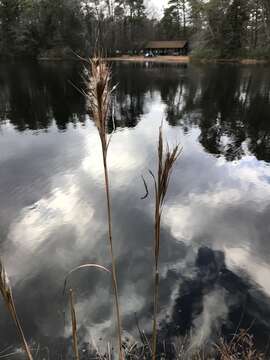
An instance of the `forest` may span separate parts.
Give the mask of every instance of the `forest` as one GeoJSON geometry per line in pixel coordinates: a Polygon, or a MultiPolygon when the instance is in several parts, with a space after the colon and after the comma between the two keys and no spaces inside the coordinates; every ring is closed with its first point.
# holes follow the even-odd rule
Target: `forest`
{"type": "Polygon", "coordinates": [[[90,56],[100,45],[106,54],[111,55],[123,53],[137,53],[149,40],[168,40],[185,39],[189,40],[191,55],[200,58],[237,58],[241,57],[258,58],[270,58],[270,0],[169,0],[161,15],[144,0],[0,0],[0,50],[1,58],[16,58],[63,57],[79,54],[83,56],[90,56]]]}

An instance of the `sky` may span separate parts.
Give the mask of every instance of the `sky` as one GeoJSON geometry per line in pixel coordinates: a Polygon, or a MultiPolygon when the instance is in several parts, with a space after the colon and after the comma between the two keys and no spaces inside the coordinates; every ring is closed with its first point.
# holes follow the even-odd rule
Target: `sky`
{"type": "Polygon", "coordinates": [[[152,3],[157,7],[161,9],[162,9],[163,6],[167,5],[168,1],[166,0],[152,0],[152,3]]]}
{"type": "Polygon", "coordinates": [[[149,1],[145,1],[149,3],[148,6],[153,7],[155,7],[161,15],[163,7],[167,5],[168,1],[169,0],[147,0],[149,1]]]}

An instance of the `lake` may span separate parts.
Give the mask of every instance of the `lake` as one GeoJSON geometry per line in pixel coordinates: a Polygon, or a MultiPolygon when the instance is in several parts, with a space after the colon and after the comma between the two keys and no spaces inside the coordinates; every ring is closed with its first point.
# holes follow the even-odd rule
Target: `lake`
{"type": "MultiPolygon", "coordinates": [[[[219,65],[117,64],[113,66],[113,83],[118,85],[113,97],[113,114],[108,124],[108,130],[112,135],[108,158],[112,193],[113,234],[117,263],[123,325],[126,336],[138,338],[138,326],[148,334],[151,330],[153,278],[154,204],[153,185],[148,169],[156,171],[158,130],[162,121],[164,134],[170,145],[181,143],[183,152],[174,169],[163,212],[161,242],[160,338],[172,338],[192,332],[192,347],[200,346],[222,334],[227,335],[241,328],[249,328],[262,348],[267,345],[270,328],[270,67],[258,66],[219,65]],[[148,183],[149,197],[142,200],[145,192],[142,174],[148,183]]],[[[0,253],[10,278],[18,311],[26,336],[45,358],[49,352],[55,360],[64,350],[64,338],[71,335],[70,316],[63,290],[65,276],[73,268],[86,262],[110,266],[107,236],[105,195],[101,150],[97,130],[87,112],[84,98],[75,88],[83,88],[83,67],[79,64],[46,62],[41,64],[0,64],[0,253]]],[[[80,342],[87,352],[87,344],[94,342],[99,347],[114,337],[113,302],[110,276],[96,269],[84,269],[72,274],[69,284],[74,289],[80,342]]],[[[20,345],[16,332],[2,301],[0,301],[0,351],[10,351],[20,345]]]]}

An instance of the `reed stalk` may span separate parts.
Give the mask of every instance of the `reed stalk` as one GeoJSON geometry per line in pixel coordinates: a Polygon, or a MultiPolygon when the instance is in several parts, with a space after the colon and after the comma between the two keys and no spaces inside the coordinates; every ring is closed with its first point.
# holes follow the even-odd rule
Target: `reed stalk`
{"type": "Polygon", "coordinates": [[[90,74],[87,80],[88,90],[86,94],[89,104],[90,110],[93,116],[94,121],[98,130],[102,148],[102,152],[106,197],[107,215],[108,231],[108,237],[112,267],[112,281],[115,303],[117,322],[117,329],[119,353],[119,359],[123,360],[122,347],[122,331],[120,311],[119,300],[117,276],[116,263],[114,252],[112,232],[112,221],[111,202],[107,156],[110,140],[107,135],[107,122],[111,100],[111,95],[114,89],[110,88],[111,72],[105,61],[100,56],[91,60],[90,61],[90,74]]]}
{"type": "Polygon", "coordinates": [[[17,330],[18,334],[21,339],[28,360],[33,360],[30,349],[28,345],[17,313],[13,297],[12,291],[8,277],[4,267],[0,259],[0,291],[2,295],[5,304],[12,318],[17,330]]]}
{"type": "Polygon", "coordinates": [[[170,178],[175,162],[179,157],[182,150],[178,144],[171,149],[168,147],[168,143],[165,149],[163,140],[162,125],[159,130],[158,153],[158,170],[157,175],[154,175],[152,171],[150,171],[151,176],[153,177],[155,189],[155,204],[154,245],[154,306],[153,317],[152,340],[152,359],[155,360],[157,355],[157,319],[159,304],[159,285],[160,281],[159,276],[160,241],[160,231],[163,207],[170,180],[170,178]]]}
{"type": "Polygon", "coordinates": [[[80,360],[78,346],[77,327],[77,322],[75,309],[74,302],[74,296],[73,291],[71,288],[69,293],[70,303],[70,308],[72,324],[72,334],[73,346],[73,350],[75,358],[75,360],[80,360]]]}

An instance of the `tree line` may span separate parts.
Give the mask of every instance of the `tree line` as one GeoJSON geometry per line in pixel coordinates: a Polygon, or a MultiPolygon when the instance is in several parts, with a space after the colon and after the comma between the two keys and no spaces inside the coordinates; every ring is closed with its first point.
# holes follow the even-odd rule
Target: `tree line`
{"type": "Polygon", "coordinates": [[[193,56],[210,57],[237,57],[242,56],[259,57],[270,57],[270,0],[169,0],[161,16],[149,8],[144,0],[0,0],[0,53],[3,58],[16,57],[63,56],[74,53],[88,56],[101,46],[108,55],[139,52],[149,40],[167,40],[186,39],[190,41],[193,56]]]}

